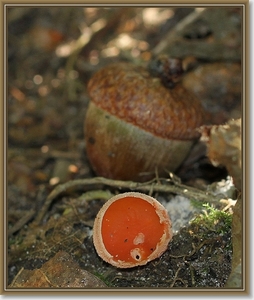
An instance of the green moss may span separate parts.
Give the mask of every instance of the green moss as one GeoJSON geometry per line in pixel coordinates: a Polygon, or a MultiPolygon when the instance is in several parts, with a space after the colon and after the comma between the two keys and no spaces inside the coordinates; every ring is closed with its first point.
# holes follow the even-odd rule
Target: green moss
{"type": "Polygon", "coordinates": [[[200,209],[204,208],[204,203],[198,200],[194,199],[190,199],[191,205],[195,208],[200,209]]]}
{"type": "Polygon", "coordinates": [[[215,231],[220,234],[228,233],[231,229],[232,221],[232,214],[220,210],[215,208],[209,204],[203,204],[203,209],[204,207],[203,213],[201,214],[191,221],[191,225],[202,226],[209,230],[210,231],[215,231]]]}
{"type": "Polygon", "coordinates": [[[94,272],[93,275],[94,275],[102,281],[109,287],[110,287],[110,283],[106,276],[98,272],[94,272]]]}

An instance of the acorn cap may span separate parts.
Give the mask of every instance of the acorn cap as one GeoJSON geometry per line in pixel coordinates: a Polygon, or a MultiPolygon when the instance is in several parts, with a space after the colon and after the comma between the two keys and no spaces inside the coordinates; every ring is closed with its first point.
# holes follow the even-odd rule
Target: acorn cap
{"type": "Polygon", "coordinates": [[[98,71],[91,79],[88,84],[88,91],[92,101],[96,106],[121,119],[153,134],[162,138],[186,140],[198,138],[200,134],[195,129],[202,125],[204,116],[202,107],[198,99],[192,93],[188,91],[180,84],[171,89],[166,88],[161,82],[159,78],[152,77],[145,68],[127,63],[119,63],[107,66],[98,71]]]}
{"type": "Polygon", "coordinates": [[[154,259],[159,257],[167,248],[169,242],[172,238],[171,222],[165,208],[155,199],[145,194],[134,192],[130,192],[117,195],[113,197],[105,203],[97,215],[94,223],[93,234],[94,245],[98,254],[102,259],[116,267],[123,268],[128,268],[143,265],[154,259]]]}

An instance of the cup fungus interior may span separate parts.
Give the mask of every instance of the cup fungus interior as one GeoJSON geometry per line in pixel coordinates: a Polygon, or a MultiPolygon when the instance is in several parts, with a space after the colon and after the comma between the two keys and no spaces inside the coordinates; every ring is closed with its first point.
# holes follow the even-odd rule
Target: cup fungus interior
{"type": "MultiPolygon", "coordinates": [[[[109,262],[119,262],[119,267],[127,267],[144,264],[160,255],[166,250],[168,243],[172,236],[171,231],[171,223],[164,207],[156,200],[146,195],[144,199],[140,195],[140,193],[125,193],[123,198],[118,198],[107,205],[107,207],[100,221],[101,222],[100,231],[101,229],[100,242],[109,254],[110,258],[106,257],[99,250],[98,252],[102,258],[109,262]]],[[[95,246],[99,243],[95,242],[95,246]]]]}

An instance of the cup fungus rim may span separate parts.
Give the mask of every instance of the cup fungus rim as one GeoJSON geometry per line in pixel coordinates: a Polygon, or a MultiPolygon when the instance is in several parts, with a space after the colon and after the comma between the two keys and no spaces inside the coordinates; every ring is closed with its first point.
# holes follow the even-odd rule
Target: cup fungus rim
{"type": "Polygon", "coordinates": [[[136,192],[126,192],[114,196],[107,201],[102,207],[95,218],[93,230],[93,242],[96,250],[99,256],[105,261],[116,267],[121,268],[130,268],[147,264],[148,262],[157,258],[161,256],[166,250],[171,239],[173,235],[172,230],[172,224],[169,216],[166,209],[159,201],[152,197],[142,193],[136,192]],[[118,200],[123,199],[128,197],[132,197],[140,199],[146,201],[154,207],[155,211],[159,218],[161,224],[164,223],[166,224],[164,231],[159,241],[156,246],[155,250],[145,259],[141,261],[133,262],[128,262],[121,260],[115,260],[112,254],[108,252],[104,245],[103,240],[101,233],[102,222],[105,213],[112,203],[116,202],[118,200]]]}

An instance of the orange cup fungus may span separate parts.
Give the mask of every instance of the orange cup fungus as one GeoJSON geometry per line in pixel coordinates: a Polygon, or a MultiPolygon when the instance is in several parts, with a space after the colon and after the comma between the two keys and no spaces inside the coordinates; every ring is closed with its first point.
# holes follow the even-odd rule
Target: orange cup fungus
{"type": "Polygon", "coordinates": [[[159,257],[167,248],[169,242],[172,238],[171,222],[166,209],[155,199],[145,194],[134,192],[129,192],[114,196],[105,203],[97,215],[94,223],[93,236],[93,240],[96,251],[101,258],[114,266],[121,268],[128,268],[146,264],[150,261],[159,257]]]}

